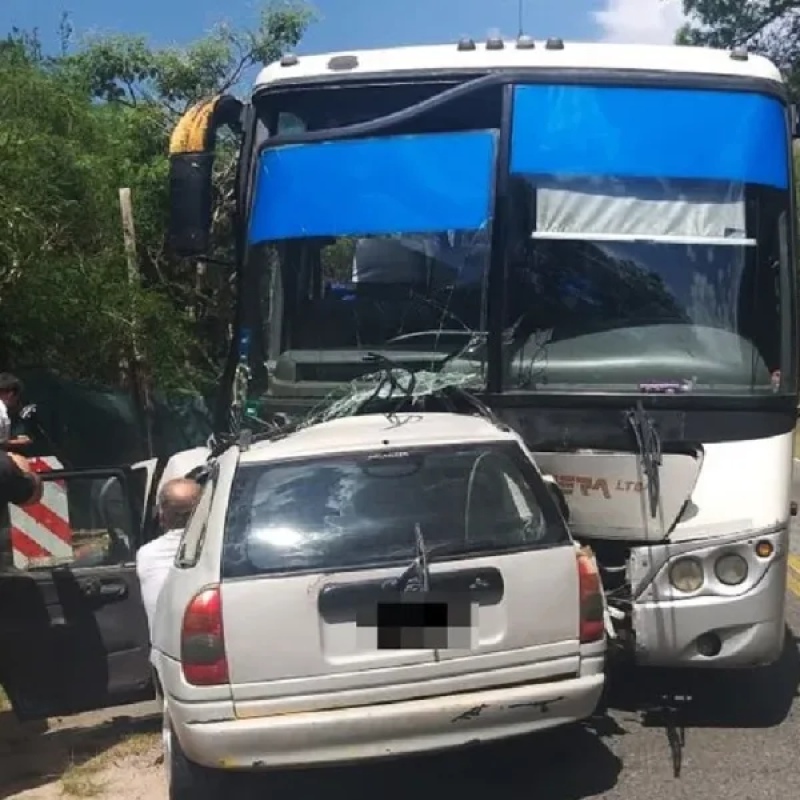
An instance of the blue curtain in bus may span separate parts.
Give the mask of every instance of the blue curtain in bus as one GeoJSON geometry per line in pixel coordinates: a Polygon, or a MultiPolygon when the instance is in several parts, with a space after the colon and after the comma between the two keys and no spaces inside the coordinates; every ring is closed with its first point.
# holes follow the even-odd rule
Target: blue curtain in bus
{"type": "Polygon", "coordinates": [[[436,134],[410,135],[283,146],[264,150],[260,157],[249,235],[250,244],[271,240],[327,236],[367,236],[373,234],[427,233],[450,230],[478,230],[490,218],[497,134],[493,130],[436,134]]]}
{"type": "Polygon", "coordinates": [[[681,89],[596,87],[561,85],[528,85],[515,88],[512,133],[511,169],[514,173],[533,174],[693,179],[754,183],[784,189],[789,188],[789,150],[785,109],[777,99],[753,93],[681,89]]]}

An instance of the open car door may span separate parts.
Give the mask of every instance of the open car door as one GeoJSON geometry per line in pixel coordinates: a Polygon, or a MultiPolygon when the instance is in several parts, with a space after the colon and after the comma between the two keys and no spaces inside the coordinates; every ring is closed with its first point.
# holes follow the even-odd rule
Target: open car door
{"type": "Polygon", "coordinates": [[[135,552],[146,537],[145,523],[149,481],[148,469],[141,467],[51,472],[41,474],[45,486],[41,503],[21,508],[13,506],[5,521],[8,530],[0,531],[0,547],[6,548],[6,558],[0,562],[0,682],[20,720],[29,720],[60,716],[152,698],[148,628],[135,569],[135,552]],[[12,559],[7,558],[10,541],[12,559]]]}

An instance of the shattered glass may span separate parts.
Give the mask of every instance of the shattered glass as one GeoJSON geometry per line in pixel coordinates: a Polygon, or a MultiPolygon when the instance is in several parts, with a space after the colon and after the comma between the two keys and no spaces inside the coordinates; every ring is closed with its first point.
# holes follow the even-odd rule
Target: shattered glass
{"type": "Polygon", "coordinates": [[[438,407],[453,410],[466,407],[485,415],[491,414],[470,392],[480,391],[484,380],[482,370],[435,372],[424,370],[415,372],[394,366],[390,360],[376,357],[382,368],[362,376],[335,390],[306,414],[293,417],[283,414],[272,415],[270,420],[249,413],[242,421],[242,428],[255,428],[254,439],[273,439],[325,422],[366,413],[384,413],[389,414],[430,408],[431,401],[438,403],[438,407]]]}
{"type": "Polygon", "coordinates": [[[492,201],[497,142],[495,129],[395,135],[274,147],[261,153],[259,189],[251,217],[249,265],[259,273],[261,290],[269,298],[265,315],[268,385],[259,416],[272,420],[288,410],[295,418],[291,424],[310,424],[378,407],[390,411],[400,403],[413,406],[444,388],[486,390],[487,287],[492,231],[492,201]]]}

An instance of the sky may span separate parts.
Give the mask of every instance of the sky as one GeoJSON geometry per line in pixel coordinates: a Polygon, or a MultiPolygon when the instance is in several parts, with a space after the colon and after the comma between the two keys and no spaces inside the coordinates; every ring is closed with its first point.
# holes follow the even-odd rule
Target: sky
{"type": "MultiPolygon", "coordinates": [[[[320,17],[309,30],[297,52],[304,53],[455,41],[464,34],[483,39],[493,29],[507,35],[517,34],[518,0],[339,0],[311,0],[320,17]]],[[[129,3],[115,3],[108,0],[2,0],[0,7],[0,33],[15,26],[27,29],[38,28],[47,47],[56,48],[58,23],[63,12],[69,13],[77,39],[95,33],[123,32],[146,35],[154,45],[185,44],[198,37],[222,20],[239,27],[254,21],[259,0],[139,0],[129,3]]],[[[682,20],[681,0],[523,0],[525,32],[537,38],[556,36],[571,40],[657,43],[670,43],[682,20]]]]}

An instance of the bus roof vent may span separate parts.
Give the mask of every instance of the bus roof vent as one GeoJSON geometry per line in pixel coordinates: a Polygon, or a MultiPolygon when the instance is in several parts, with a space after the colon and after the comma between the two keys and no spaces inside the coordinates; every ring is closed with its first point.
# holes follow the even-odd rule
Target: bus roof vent
{"type": "Polygon", "coordinates": [[[359,65],[358,57],[355,55],[341,55],[339,56],[334,56],[330,58],[327,65],[330,70],[339,71],[345,71],[357,68],[359,65]]]}
{"type": "Polygon", "coordinates": [[[518,37],[516,45],[517,49],[535,49],[535,42],[533,38],[527,35],[523,34],[518,37]]]}
{"type": "Polygon", "coordinates": [[[548,38],[545,46],[547,50],[563,50],[565,46],[564,41],[560,38],[548,38]]]}
{"type": "Polygon", "coordinates": [[[462,37],[459,41],[457,45],[457,51],[472,51],[476,50],[476,45],[473,39],[466,37],[462,37]]]}
{"type": "Polygon", "coordinates": [[[502,50],[504,47],[504,42],[501,36],[492,34],[487,38],[486,47],[487,50],[502,50]]]}
{"type": "Polygon", "coordinates": [[[280,60],[281,67],[289,67],[297,65],[299,62],[298,56],[292,53],[287,53],[282,56],[280,60]]]}
{"type": "Polygon", "coordinates": [[[733,60],[740,61],[746,61],[749,59],[749,55],[748,51],[746,47],[738,46],[731,51],[730,56],[733,60]]]}

